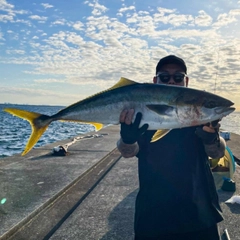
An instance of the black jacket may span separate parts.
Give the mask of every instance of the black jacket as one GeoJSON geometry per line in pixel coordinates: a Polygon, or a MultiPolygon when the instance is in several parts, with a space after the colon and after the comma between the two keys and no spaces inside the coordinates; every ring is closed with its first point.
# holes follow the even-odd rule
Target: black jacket
{"type": "Polygon", "coordinates": [[[148,131],[142,136],[138,142],[140,149],[137,155],[139,163],[139,177],[140,189],[136,200],[135,219],[135,233],[140,236],[155,237],[162,234],[187,232],[201,230],[212,226],[223,219],[212,174],[202,141],[195,133],[196,127],[191,127],[187,128],[171,130],[168,134],[161,139],[153,143],[150,143],[151,138],[155,131],[148,131]]]}

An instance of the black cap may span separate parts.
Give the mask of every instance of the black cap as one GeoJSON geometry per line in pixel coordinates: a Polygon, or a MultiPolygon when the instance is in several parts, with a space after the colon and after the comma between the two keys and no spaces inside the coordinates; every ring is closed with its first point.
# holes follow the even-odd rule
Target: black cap
{"type": "Polygon", "coordinates": [[[165,57],[161,59],[160,59],[156,67],[156,74],[158,73],[162,66],[166,65],[167,64],[174,64],[178,65],[182,68],[185,73],[187,73],[187,68],[185,63],[184,60],[174,55],[170,55],[165,57]]]}

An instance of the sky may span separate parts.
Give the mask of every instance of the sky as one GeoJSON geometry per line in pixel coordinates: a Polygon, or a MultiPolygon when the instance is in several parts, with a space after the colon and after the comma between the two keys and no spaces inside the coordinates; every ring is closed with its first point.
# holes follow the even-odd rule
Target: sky
{"type": "Polygon", "coordinates": [[[0,0],[0,103],[37,104],[66,106],[111,87],[122,77],[128,78],[140,82],[152,82],[157,62],[166,55],[173,54],[183,58],[187,64],[189,80],[189,87],[211,92],[233,101],[238,111],[240,108],[240,0],[219,0],[215,1],[203,0],[199,1],[159,0],[86,0],[73,0],[65,1],[53,0],[47,1],[37,0],[33,1],[5,0],[0,0]]]}

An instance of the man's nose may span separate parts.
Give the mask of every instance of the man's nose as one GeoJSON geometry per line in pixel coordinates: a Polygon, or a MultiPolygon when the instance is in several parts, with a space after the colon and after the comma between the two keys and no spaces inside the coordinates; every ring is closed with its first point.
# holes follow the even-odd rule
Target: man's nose
{"type": "Polygon", "coordinates": [[[174,82],[173,76],[170,76],[170,80],[169,80],[168,84],[176,84],[175,80],[174,82]]]}

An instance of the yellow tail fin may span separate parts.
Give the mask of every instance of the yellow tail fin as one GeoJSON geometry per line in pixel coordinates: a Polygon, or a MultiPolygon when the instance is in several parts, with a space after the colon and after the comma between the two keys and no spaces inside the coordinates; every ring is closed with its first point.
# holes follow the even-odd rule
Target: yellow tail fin
{"type": "Polygon", "coordinates": [[[22,156],[23,156],[29,152],[37,142],[41,136],[46,130],[51,121],[50,117],[48,116],[33,112],[30,112],[23,110],[11,108],[6,108],[3,110],[13,115],[26,120],[30,123],[32,128],[32,132],[24,151],[22,152],[22,156]]]}

